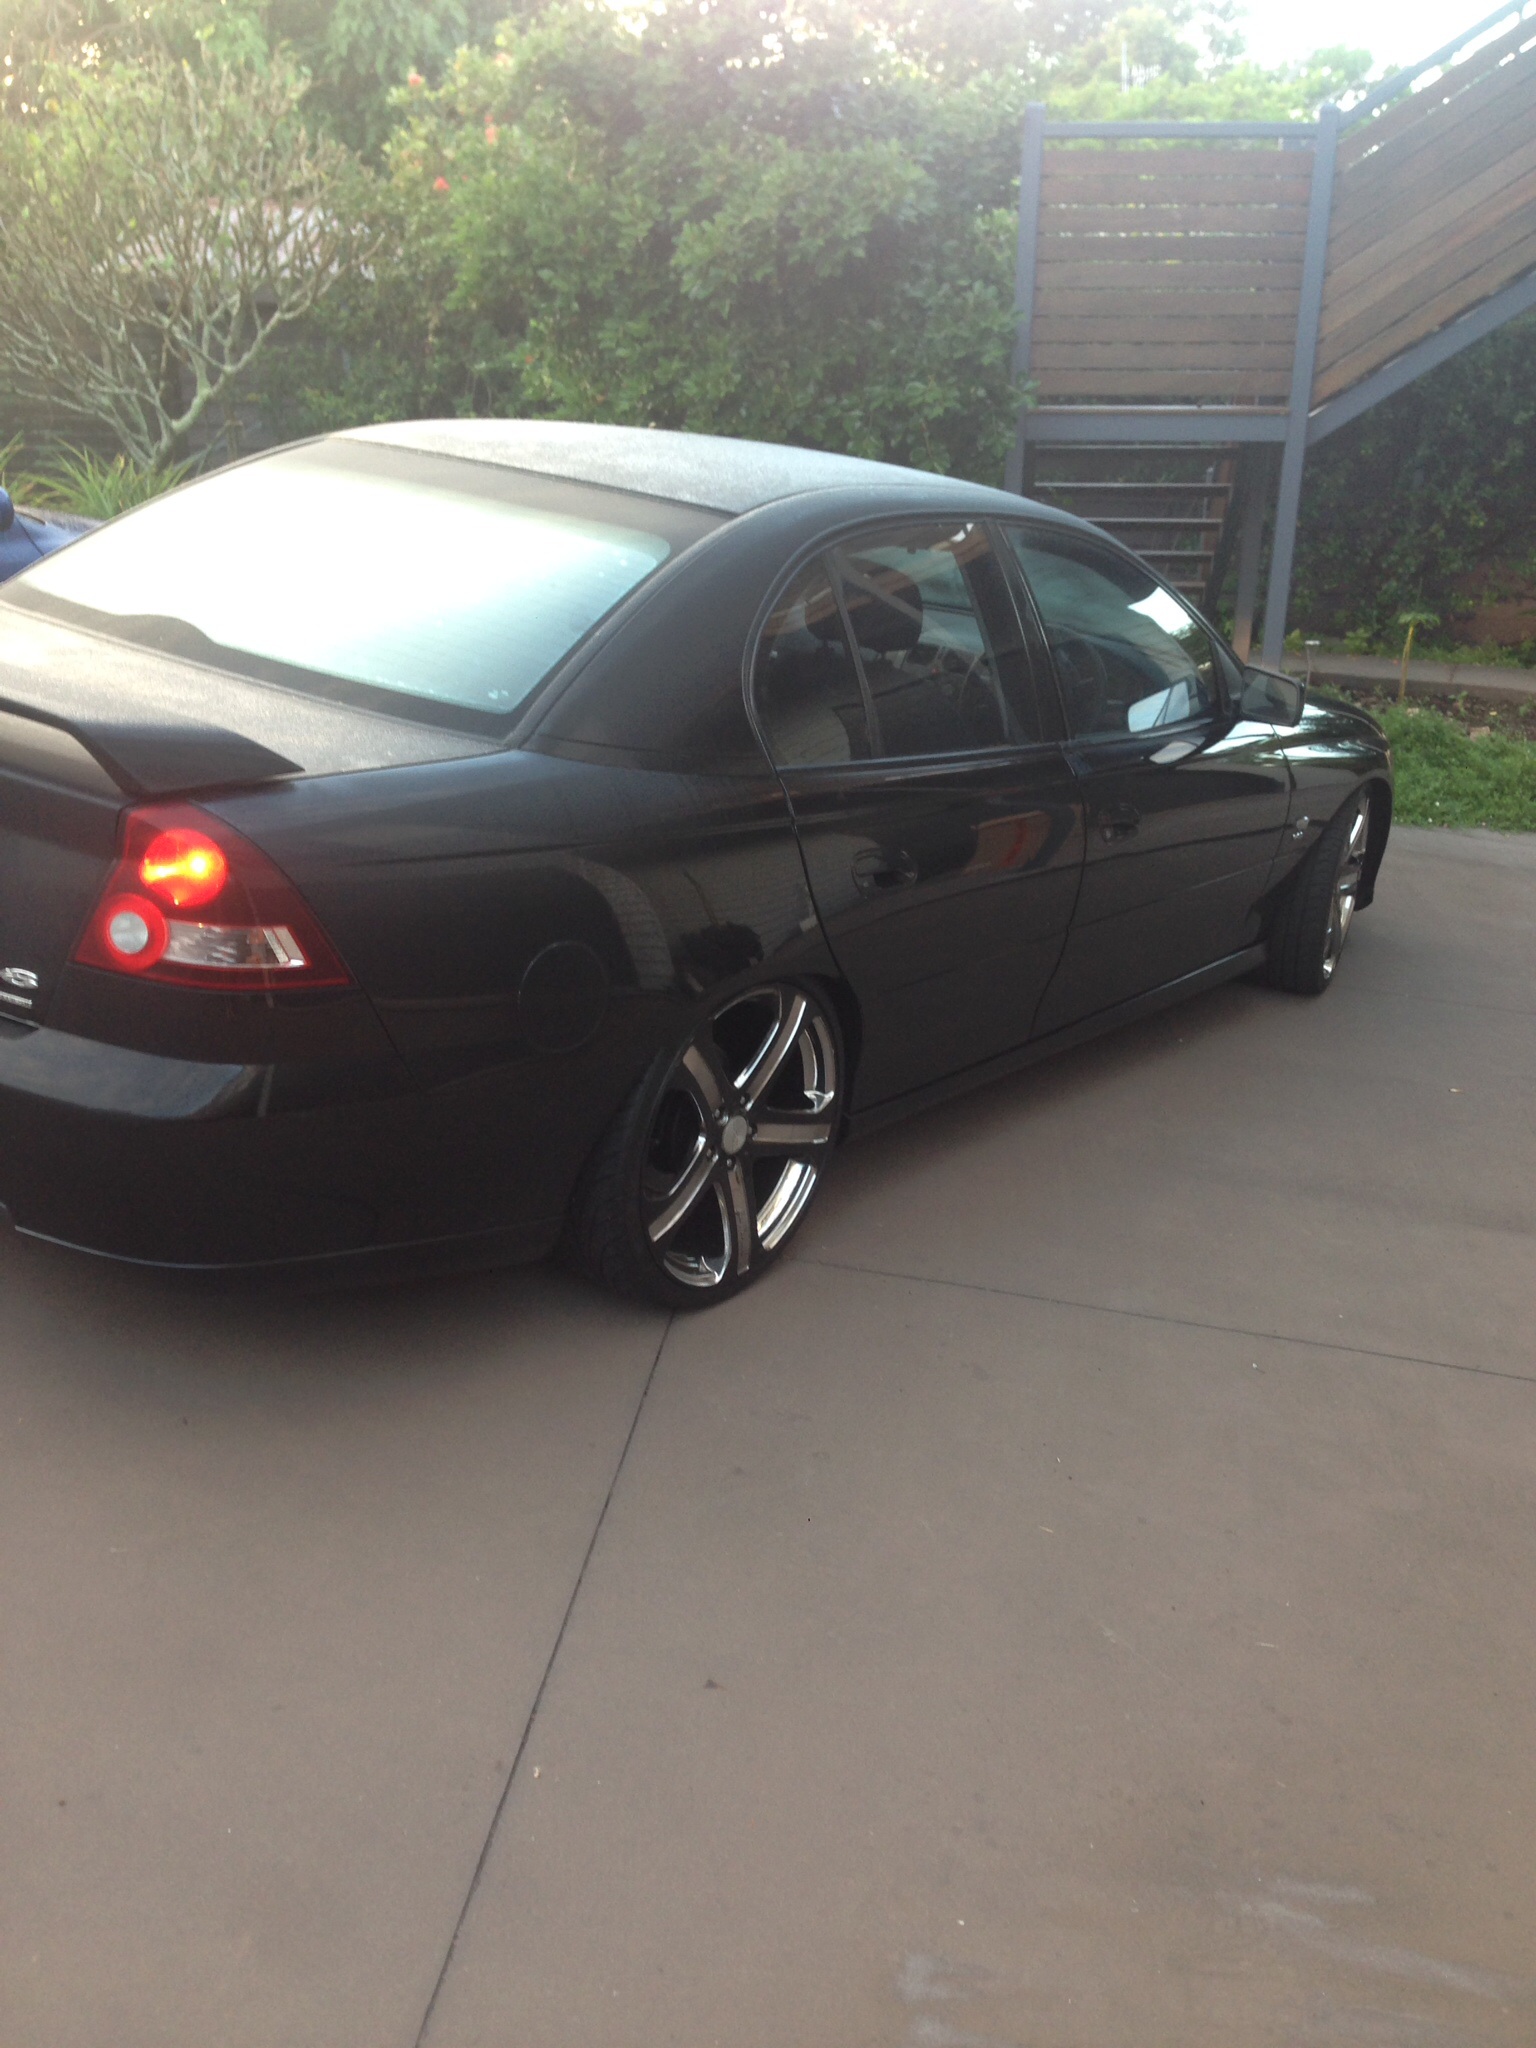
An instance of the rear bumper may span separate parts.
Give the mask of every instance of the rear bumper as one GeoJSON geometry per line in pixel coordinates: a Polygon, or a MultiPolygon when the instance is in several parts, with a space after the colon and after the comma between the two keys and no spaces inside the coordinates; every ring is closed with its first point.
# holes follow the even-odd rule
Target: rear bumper
{"type": "Polygon", "coordinates": [[[282,1069],[201,1062],[147,1054],[64,1033],[0,1022],[0,1202],[20,1232],[120,1260],[179,1269],[218,1270],[362,1259],[415,1246],[495,1239],[498,1257],[535,1257],[548,1249],[558,1232],[565,1194],[559,1161],[545,1176],[506,1171],[509,1151],[540,1161],[537,1130],[519,1132],[522,1087],[480,1076],[480,1085],[412,1092],[358,1092],[356,1072],[338,1077],[330,1100],[309,1076],[310,1106],[272,1113],[284,1091],[282,1069]]]}

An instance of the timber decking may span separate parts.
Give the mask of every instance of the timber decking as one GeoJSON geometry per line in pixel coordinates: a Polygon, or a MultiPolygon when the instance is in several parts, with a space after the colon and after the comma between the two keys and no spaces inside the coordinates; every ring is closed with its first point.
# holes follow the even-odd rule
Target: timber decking
{"type": "Polygon", "coordinates": [[[1440,79],[1345,132],[1339,151],[1313,405],[1339,393],[1536,265],[1536,20],[1528,18],[1444,72],[1440,79]]]}
{"type": "Polygon", "coordinates": [[[1116,144],[1047,147],[1043,156],[1030,366],[1041,401],[1284,403],[1289,391],[1310,176],[1310,153],[1263,145],[1160,146],[1116,144]]]}
{"type": "MultiPolygon", "coordinates": [[[[1101,138],[1048,144],[1042,152],[1029,363],[1039,402],[1048,405],[1284,405],[1290,400],[1313,149],[1288,140],[1162,142],[1101,138]]],[[[1526,17],[1422,86],[1342,130],[1335,173],[1312,407],[1330,399],[1536,265],[1536,19],[1526,17]]]]}

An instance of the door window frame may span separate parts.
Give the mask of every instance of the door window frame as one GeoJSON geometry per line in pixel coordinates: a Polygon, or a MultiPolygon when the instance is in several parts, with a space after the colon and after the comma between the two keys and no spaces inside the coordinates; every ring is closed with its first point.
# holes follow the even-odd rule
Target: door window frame
{"type": "Polygon", "coordinates": [[[1096,748],[1107,743],[1124,745],[1131,738],[1152,737],[1152,733],[1176,737],[1195,728],[1236,719],[1240,665],[1218,630],[1179,593],[1132,551],[1120,549],[1112,540],[1026,518],[999,521],[1001,545],[999,551],[1014,582],[1017,606],[1028,609],[1045,650],[1067,746],[1096,748]],[[1060,534],[1064,531],[1090,555],[1098,553],[1112,560],[1129,561],[1181,606],[1207,636],[1213,649],[1218,701],[1215,708],[1152,729],[1144,736],[1115,731],[1074,734],[1044,620],[1022,564],[1006,537],[1010,529],[1030,534],[1060,534]]]}
{"type": "MultiPolygon", "coordinates": [[[[1070,738],[1053,661],[1033,605],[999,523],[989,514],[942,508],[932,512],[917,508],[868,517],[821,538],[793,561],[773,586],[748,643],[744,677],[749,718],[775,773],[823,777],[910,772],[928,765],[953,768],[971,763],[999,763],[1060,748],[1070,738]],[[834,558],[836,553],[885,534],[951,522],[981,528],[1001,571],[1002,584],[1028,665],[1042,731],[1040,738],[931,753],[884,753],[877,712],[834,558]],[[769,725],[759,706],[757,690],[758,665],[767,628],[792,583],[814,568],[824,575],[833,593],[847,647],[853,661],[871,741],[872,755],[844,763],[782,763],[775,757],[769,725]]],[[[977,617],[987,641],[986,622],[978,610],[977,617]]]]}

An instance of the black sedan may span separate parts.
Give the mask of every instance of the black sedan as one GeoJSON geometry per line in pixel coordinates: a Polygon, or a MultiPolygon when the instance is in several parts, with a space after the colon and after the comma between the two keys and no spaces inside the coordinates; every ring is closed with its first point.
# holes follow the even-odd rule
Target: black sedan
{"type": "Polygon", "coordinates": [[[846,457],[660,432],[547,423],[441,422],[349,431],[226,468],[88,535],[0,591],[0,1196],[19,1230],[121,1259],[194,1269],[372,1258],[392,1269],[408,1248],[537,1257],[563,1241],[595,1277],[677,1306],[723,1298],[772,1262],[802,1221],[839,1140],[1227,978],[1261,971],[1283,989],[1320,993],[1375,879],[1390,826],[1392,759],[1371,718],[1236,660],[1217,635],[1134,557],[1082,522],[1000,492],[846,457]]]}

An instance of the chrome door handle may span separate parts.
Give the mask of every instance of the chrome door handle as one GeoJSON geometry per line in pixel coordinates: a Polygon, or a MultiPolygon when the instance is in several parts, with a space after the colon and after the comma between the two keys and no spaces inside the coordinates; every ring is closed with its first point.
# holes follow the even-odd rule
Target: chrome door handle
{"type": "Polygon", "coordinates": [[[1105,843],[1133,835],[1139,827],[1141,814],[1133,802],[1127,800],[1101,807],[1095,815],[1095,823],[1105,843]]]}
{"type": "Polygon", "coordinates": [[[914,884],[918,877],[918,869],[911,856],[903,850],[873,847],[864,849],[854,856],[851,869],[856,886],[865,894],[875,894],[914,884]]]}

